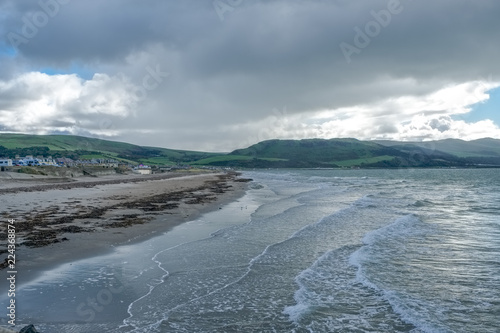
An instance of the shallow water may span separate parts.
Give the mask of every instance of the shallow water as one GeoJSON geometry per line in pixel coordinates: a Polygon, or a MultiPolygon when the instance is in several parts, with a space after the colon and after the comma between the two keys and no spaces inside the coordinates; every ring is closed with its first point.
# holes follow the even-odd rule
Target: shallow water
{"type": "Polygon", "coordinates": [[[118,248],[113,254],[65,265],[24,286],[18,297],[20,322],[35,323],[41,332],[248,332],[498,332],[497,317],[500,312],[500,195],[500,170],[443,170],[317,170],[249,172],[244,175],[255,180],[247,195],[238,201],[146,242],[118,248]]]}

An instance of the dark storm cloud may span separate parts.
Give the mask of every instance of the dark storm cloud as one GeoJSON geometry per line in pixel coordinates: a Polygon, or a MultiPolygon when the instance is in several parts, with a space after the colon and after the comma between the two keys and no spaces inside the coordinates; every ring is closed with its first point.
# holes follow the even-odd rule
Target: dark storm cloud
{"type": "MultiPolygon", "coordinates": [[[[496,72],[495,60],[500,47],[495,42],[499,28],[500,6],[492,0],[478,2],[442,0],[437,2],[400,0],[401,13],[392,16],[391,20],[360,54],[352,54],[352,62],[349,66],[338,44],[344,42],[354,45],[355,27],[364,29],[367,23],[374,20],[371,13],[387,9],[389,1],[353,1],[349,3],[336,1],[245,1],[231,12],[226,12],[224,21],[220,22],[210,1],[100,1],[96,0],[80,1],[74,0],[61,6],[57,15],[41,28],[37,36],[19,47],[24,56],[49,63],[70,62],[74,60],[111,62],[120,61],[133,52],[147,51],[149,45],[158,43],[168,50],[178,52],[182,57],[183,75],[198,79],[240,75],[261,76],[273,85],[288,86],[282,93],[295,92],[303,88],[352,84],[360,79],[375,80],[380,74],[402,77],[443,80],[460,80],[496,72]]],[[[23,24],[23,18],[43,9],[36,1],[11,1],[11,12],[1,31],[19,32],[23,24]]]]}
{"type": "MultiPolygon", "coordinates": [[[[215,142],[225,140],[214,133],[204,133],[206,128],[223,128],[227,133],[241,125],[259,121],[273,115],[273,110],[286,108],[289,115],[375,103],[403,96],[424,96],[450,85],[492,77],[498,81],[500,69],[496,64],[500,48],[498,41],[500,26],[500,2],[492,0],[475,1],[455,0],[424,1],[396,0],[352,1],[326,0],[221,1],[232,9],[218,13],[212,1],[199,1],[66,0],[47,24],[39,27],[37,34],[19,45],[15,66],[29,70],[47,67],[66,68],[75,62],[94,69],[96,73],[125,75],[131,83],[141,88],[150,68],[157,66],[170,74],[154,89],[148,90],[137,106],[136,114],[127,118],[113,117],[116,130],[160,131],[167,128],[171,134],[188,127],[194,132],[190,137],[206,137],[215,142]],[[349,45],[354,52],[348,54],[340,45],[349,45]]],[[[36,1],[10,1],[2,2],[0,47],[9,47],[9,33],[22,34],[23,25],[44,8],[36,1]]],[[[397,116],[399,108],[374,111],[373,117],[384,116],[394,122],[401,121],[397,116]]],[[[98,115],[88,115],[75,109],[73,113],[87,122],[96,117],[88,129],[97,128],[103,118],[98,115]]],[[[394,133],[397,123],[376,125],[380,132],[394,133]]],[[[12,72],[0,69],[0,79],[12,76],[12,72]]],[[[59,0],[41,0],[46,4],[59,0]]],[[[169,136],[173,140],[182,134],[169,136]]],[[[71,104],[72,111],[78,104],[71,104]]]]}

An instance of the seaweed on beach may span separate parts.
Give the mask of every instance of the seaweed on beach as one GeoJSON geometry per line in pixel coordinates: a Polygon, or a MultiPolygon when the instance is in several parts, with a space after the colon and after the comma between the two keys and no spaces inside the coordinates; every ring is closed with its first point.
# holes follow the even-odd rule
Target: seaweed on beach
{"type": "Polygon", "coordinates": [[[147,222],[148,219],[147,219],[136,214],[130,214],[132,215],[127,215],[120,218],[119,221],[115,221],[111,223],[104,225],[105,228],[124,228],[139,224],[143,224],[147,222]]]}
{"type": "MultiPolygon", "coordinates": [[[[146,223],[154,217],[150,216],[164,214],[168,211],[179,208],[181,204],[192,205],[209,203],[217,200],[217,195],[226,192],[232,188],[228,181],[235,181],[236,173],[230,173],[222,175],[217,175],[217,180],[210,180],[195,188],[152,195],[141,198],[98,207],[78,205],[70,209],[74,212],[63,213],[60,206],[51,206],[41,211],[35,211],[31,214],[16,222],[16,230],[20,240],[22,240],[21,245],[34,248],[69,240],[62,235],[70,233],[84,233],[93,232],[99,227],[107,229],[114,228],[125,228],[146,223]],[[105,218],[106,214],[112,211],[119,211],[125,209],[137,209],[145,214],[126,214],[112,218],[105,218]],[[76,226],[75,220],[79,220],[76,226]]],[[[77,187],[91,187],[97,185],[139,181],[134,178],[127,180],[117,180],[81,183],[41,185],[28,188],[18,188],[19,191],[39,191],[51,189],[67,189],[77,187]]],[[[7,233],[0,233],[0,240],[5,242],[7,238],[7,233]]],[[[127,196],[112,196],[112,200],[127,199],[127,196]]],[[[64,202],[68,205],[80,203],[79,199],[71,202],[64,202]]],[[[148,179],[164,179],[169,177],[162,176],[148,179]]]]}
{"type": "Polygon", "coordinates": [[[27,236],[25,241],[20,244],[29,247],[40,247],[48,245],[59,242],[57,239],[58,232],[54,230],[38,230],[32,233],[27,236]]]}

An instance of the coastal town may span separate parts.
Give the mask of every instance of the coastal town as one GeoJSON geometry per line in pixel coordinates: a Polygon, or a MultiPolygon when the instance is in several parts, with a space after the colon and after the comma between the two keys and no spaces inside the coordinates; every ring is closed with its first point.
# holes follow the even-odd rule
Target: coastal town
{"type": "Polygon", "coordinates": [[[45,157],[41,156],[34,157],[30,155],[23,157],[16,155],[14,159],[9,158],[5,157],[0,157],[0,166],[8,167],[9,166],[57,166],[55,167],[67,166],[71,167],[76,166],[94,166],[113,167],[117,167],[121,164],[117,160],[111,159],[92,159],[74,160],[70,158],[63,157],[59,158],[52,158],[52,156],[45,157]]]}
{"type": "MultiPolygon", "coordinates": [[[[35,156],[29,155],[22,157],[17,154],[14,158],[4,157],[0,157],[0,172],[11,172],[41,174],[59,173],[56,168],[66,168],[72,170],[80,170],[82,175],[88,175],[92,176],[96,173],[99,175],[119,173],[132,173],[144,175],[168,172],[169,171],[180,171],[193,169],[192,165],[186,164],[164,165],[156,165],[134,164],[112,159],[102,159],[98,158],[86,159],[73,159],[66,157],[53,158],[52,156],[35,156]]],[[[233,169],[226,167],[198,166],[194,169],[197,169],[227,171],[233,169]]]]}
{"type": "MultiPolygon", "coordinates": [[[[151,174],[152,170],[150,166],[141,164],[137,165],[134,165],[117,161],[113,159],[80,159],[76,160],[66,157],[52,158],[52,156],[45,157],[40,155],[36,157],[29,155],[23,157],[16,155],[14,159],[5,157],[0,157],[0,172],[9,171],[19,172],[28,171],[22,167],[50,167],[83,168],[91,168],[116,169],[120,168],[121,172],[128,170],[140,174],[151,174]]],[[[36,173],[33,169],[31,172],[36,173]]]]}

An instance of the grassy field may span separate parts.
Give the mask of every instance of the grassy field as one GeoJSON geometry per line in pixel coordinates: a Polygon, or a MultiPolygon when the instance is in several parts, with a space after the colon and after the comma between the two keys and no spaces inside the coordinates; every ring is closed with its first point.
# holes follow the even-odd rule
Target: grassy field
{"type": "Polygon", "coordinates": [[[457,139],[447,139],[435,141],[421,142],[412,142],[382,141],[376,141],[383,145],[400,148],[405,148],[405,146],[415,146],[427,149],[431,152],[435,151],[439,151],[454,155],[458,157],[500,157],[500,140],[487,138],[470,141],[466,141],[457,139]]]}
{"type": "Polygon", "coordinates": [[[223,155],[221,156],[216,156],[203,159],[194,162],[191,164],[198,165],[209,165],[215,163],[221,162],[238,161],[245,161],[253,159],[254,158],[250,156],[230,155],[223,155]]]}
{"type": "Polygon", "coordinates": [[[274,162],[283,161],[287,161],[289,160],[280,158],[260,157],[246,156],[238,155],[223,155],[219,156],[216,156],[196,161],[191,164],[198,165],[209,165],[218,163],[222,162],[239,161],[247,161],[255,159],[265,161],[274,162]]]}
{"type": "Polygon", "coordinates": [[[288,161],[288,165],[320,166],[324,167],[335,166],[349,166],[358,165],[362,163],[370,163],[392,158],[389,154],[393,149],[381,146],[377,144],[369,142],[365,142],[353,139],[337,139],[333,140],[311,139],[305,140],[271,140],[262,142],[244,149],[237,150],[230,154],[240,156],[247,156],[269,161],[279,161],[283,162],[288,161]]]}
{"type": "Polygon", "coordinates": [[[385,155],[383,156],[379,156],[368,158],[355,159],[351,160],[339,161],[333,162],[337,165],[341,167],[344,167],[359,166],[362,164],[369,164],[378,162],[383,161],[388,161],[394,159],[394,157],[392,156],[385,155]]]}
{"type": "Polygon", "coordinates": [[[167,157],[162,156],[160,157],[153,157],[145,159],[140,159],[139,162],[146,165],[174,165],[176,164],[167,157]]]}
{"type": "Polygon", "coordinates": [[[41,135],[4,134],[0,134],[0,145],[10,149],[36,147],[47,147],[52,151],[75,151],[79,150],[100,152],[108,154],[114,153],[116,155],[128,150],[133,150],[141,147],[130,144],[99,139],[67,135],[49,135],[45,136],[41,135]]]}
{"type": "Polygon", "coordinates": [[[202,159],[221,155],[216,153],[211,153],[170,149],[153,147],[146,147],[120,142],[68,135],[49,135],[45,136],[37,135],[7,134],[0,134],[0,145],[11,150],[27,149],[35,147],[46,147],[50,150],[46,154],[59,155],[68,155],[63,152],[76,153],[79,159],[113,159],[129,163],[136,164],[141,163],[155,165],[163,165],[186,164],[202,159]]]}
{"type": "Polygon", "coordinates": [[[45,146],[52,150],[56,151],[65,150],[74,150],[74,146],[68,143],[59,141],[51,136],[19,135],[21,134],[1,134],[0,139],[1,145],[8,149],[21,148],[26,148],[36,146],[45,146]]]}
{"type": "Polygon", "coordinates": [[[298,168],[321,167],[348,167],[374,164],[379,167],[405,167],[412,166],[419,167],[489,165],[500,165],[500,140],[492,139],[483,139],[472,141],[466,141],[449,139],[445,140],[419,143],[386,141],[363,141],[352,139],[267,140],[243,149],[239,149],[227,154],[179,150],[134,145],[127,143],[68,135],[46,135],[0,134],[0,155],[12,158],[16,155],[38,155],[60,157],[70,157],[74,159],[113,159],[133,164],[164,165],[177,165],[181,164],[254,168],[298,168]]]}

